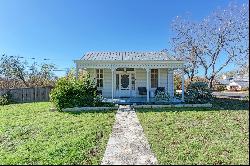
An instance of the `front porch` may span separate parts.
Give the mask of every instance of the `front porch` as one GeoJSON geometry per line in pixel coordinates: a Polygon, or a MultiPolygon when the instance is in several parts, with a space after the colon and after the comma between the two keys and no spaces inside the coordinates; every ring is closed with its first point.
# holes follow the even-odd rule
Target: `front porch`
{"type": "Polygon", "coordinates": [[[78,70],[84,70],[88,72],[95,82],[98,90],[98,94],[101,94],[108,101],[116,103],[152,103],[156,102],[155,96],[161,92],[160,96],[161,95],[169,96],[171,99],[169,103],[184,102],[184,74],[183,69],[184,65],[184,61],[175,59],[164,52],[99,52],[95,53],[88,53],[80,60],[75,60],[76,66],[76,78],[78,78],[78,70]],[[174,71],[178,69],[182,70],[182,87],[181,100],[177,99],[174,95],[174,71]],[[161,93],[164,92],[165,94],[161,93]]]}
{"type": "Polygon", "coordinates": [[[124,98],[113,98],[115,99],[109,98],[105,98],[104,97],[103,102],[109,102],[122,105],[130,105],[134,104],[138,105],[149,104],[163,104],[161,105],[170,104],[176,104],[183,103],[183,100],[182,102],[181,98],[174,97],[169,101],[157,101],[156,98],[149,98],[149,102],[147,99],[147,97],[126,97],[124,98]]]}

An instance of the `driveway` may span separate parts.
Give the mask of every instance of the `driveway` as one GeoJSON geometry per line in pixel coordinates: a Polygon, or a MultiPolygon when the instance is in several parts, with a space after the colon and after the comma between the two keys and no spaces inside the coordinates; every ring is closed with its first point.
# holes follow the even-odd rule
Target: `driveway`
{"type": "Polygon", "coordinates": [[[245,92],[213,92],[213,96],[214,95],[217,97],[233,98],[244,98],[245,96],[249,96],[249,93],[245,92]]]}

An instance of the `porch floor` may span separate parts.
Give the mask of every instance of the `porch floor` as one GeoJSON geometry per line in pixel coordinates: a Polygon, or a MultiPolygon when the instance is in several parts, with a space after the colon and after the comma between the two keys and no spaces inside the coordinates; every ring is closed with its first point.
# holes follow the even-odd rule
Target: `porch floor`
{"type": "MultiPolygon", "coordinates": [[[[113,100],[109,98],[104,98],[103,102],[111,102],[117,104],[125,105],[130,104],[156,104],[156,100],[155,98],[149,98],[149,102],[147,102],[147,98],[145,97],[126,97],[122,98],[123,97],[119,98],[114,98],[113,100]]],[[[174,98],[170,101],[157,102],[159,104],[175,104],[182,103],[181,99],[178,98],[174,98]]]]}

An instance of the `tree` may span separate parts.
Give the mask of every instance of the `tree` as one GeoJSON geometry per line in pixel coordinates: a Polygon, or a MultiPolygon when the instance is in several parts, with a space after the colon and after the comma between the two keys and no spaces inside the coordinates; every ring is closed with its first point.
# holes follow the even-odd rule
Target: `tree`
{"type": "Polygon", "coordinates": [[[0,74],[8,78],[8,79],[12,79],[15,78],[22,81],[23,84],[28,87],[29,86],[26,80],[28,73],[26,69],[27,65],[27,61],[24,61],[18,57],[8,56],[4,54],[5,55],[2,55],[0,62],[0,74]]]}
{"type": "Polygon", "coordinates": [[[184,20],[181,18],[177,16],[177,18],[173,21],[172,26],[173,31],[176,35],[172,38],[171,44],[173,48],[171,49],[173,50],[175,54],[175,58],[178,59],[184,60],[186,62],[184,68],[184,73],[188,75],[188,79],[192,81],[195,74],[197,74],[198,65],[199,65],[198,59],[199,49],[198,45],[199,39],[197,31],[198,29],[197,24],[194,23],[188,20],[184,20]]]}
{"type": "Polygon", "coordinates": [[[49,64],[45,63],[39,64],[36,62],[34,62],[30,66],[26,60],[20,57],[2,55],[1,59],[0,60],[0,66],[1,84],[0,88],[14,88],[25,87],[46,86],[53,86],[55,81],[57,78],[54,73],[55,65],[53,64],[49,64]]]}
{"type": "MultiPolygon", "coordinates": [[[[66,73],[66,78],[67,78],[71,79],[75,77],[75,74],[76,72],[74,68],[69,69],[66,73]]],[[[85,70],[81,70],[81,68],[78,72],[78,79],[85,79],[83,78],[87,77],[87,71],[85,70]]]]}
{"type": "Polygon", "coordinates": [[[221,9],[214,12],[209,16],[205,18],[200,22],[196,22],[188,21],[184,19],[177,18],[174,25],[177,33],[173,39],[175,44],[174,48],[182,54],[187,62],[187,67],[191,69],[191,73],[200,66],[204,69],[204,76],[207,80],[211,89],[215,78],[224,68],[230,64],[237,64],[237,61],[241,60],[245,61],[249,59],[249,6],[244,4],[242,5],[238,5],[231,3],[227,8],[223,10],[221,9]]]}

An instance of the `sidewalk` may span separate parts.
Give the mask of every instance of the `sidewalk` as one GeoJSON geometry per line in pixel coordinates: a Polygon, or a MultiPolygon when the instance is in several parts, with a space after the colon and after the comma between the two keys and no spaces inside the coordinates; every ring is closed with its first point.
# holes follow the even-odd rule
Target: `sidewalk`
{"type": "Polygon", "coordinates": [[[151,151],[147,140],[143,132],[143,128],[140,124],[135,112],[135,111],[131,110],[130,106],[120,106],[118,111],[117,111],[115,124],[114,124],[111,136],[108,142],[104,156],[101,164],[104,165],[148,165],[157,164],[157,160],[154,155],[151,151]]]}

